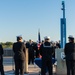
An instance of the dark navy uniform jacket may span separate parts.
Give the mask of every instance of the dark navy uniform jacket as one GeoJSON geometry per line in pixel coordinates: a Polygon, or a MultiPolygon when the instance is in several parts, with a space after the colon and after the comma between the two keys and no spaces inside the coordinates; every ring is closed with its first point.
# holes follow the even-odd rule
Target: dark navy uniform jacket
{"type": "Polygon", "coordinates": [[[41,45],[40,50],[40,54],[42,55],[42,59],[52,59],[52,54],[54,51],[53,52],[53,48],[50,43],[51,42],[45,42],[45,43],[41,45]]]}
{"type": "Polygon", "coordinates": [[[2,60],[2,56],[4,52],[3,51],[2,45],[0,45],[0,60],[2,60]]]}
{"type": "Polygon", "coordinates": [[[13,44],[14,57],[15,60],[25,60],[25,55],[26,47],[24,43],[22,42],[17,42],[13,44]]]}
{"type": "Polygon", "coordinates": [[[66,55],[66,59],[73,60],[75,60],[75,43],[66,43],[64,51],[65,55],[66,55]]]}

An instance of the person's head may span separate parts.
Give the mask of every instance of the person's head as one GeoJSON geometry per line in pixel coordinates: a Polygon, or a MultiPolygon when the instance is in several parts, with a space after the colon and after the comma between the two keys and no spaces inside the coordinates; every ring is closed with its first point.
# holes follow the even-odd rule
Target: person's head
{"type": "Polygon", "coordinates": [[[29,43],[32,43],[32,41],[33,40],[29,39],[29,43]]]}
{"type": "Polygon", "coordinates": [[[55,41],[53,44],[52,42],[52,46],[56,46],[56,45],[55,41]]]}
{"type": "Polygon", "coordinates": [[[22,36],[17,36],[17,40],[18,42],[22,42],[22,36]]]}
{"type": "Polygon", "coordinates": [[[74,44],[74,38],[71,34],[68,38],[69,40],[69,42],[73,42],[74,44]]]}
{"type": "Polygon", "coordinates": [[[45,42],[50,42],[50,37],[46,36],[44,38],[45,42]]]}
{"type": "Polygon", "coordinates": [[[42,45],[44,42],[44,40],[42,40],[42,45]]]}

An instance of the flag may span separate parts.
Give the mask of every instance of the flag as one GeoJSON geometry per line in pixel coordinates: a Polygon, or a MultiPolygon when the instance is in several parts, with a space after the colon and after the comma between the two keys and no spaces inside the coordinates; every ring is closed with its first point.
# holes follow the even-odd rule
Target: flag
{"type": "Polygon", "coordinates": [[[37,46],[38,44],[38,50],[40,48],[41,42],[40,32],[40,28],[38,31],[38,42],[37,46]]]}
{"type": "Polygon", "coordinates": [[[41,42],[40,31],[39,29],[38,31],[38,43],[40,43],[41,42]]]}

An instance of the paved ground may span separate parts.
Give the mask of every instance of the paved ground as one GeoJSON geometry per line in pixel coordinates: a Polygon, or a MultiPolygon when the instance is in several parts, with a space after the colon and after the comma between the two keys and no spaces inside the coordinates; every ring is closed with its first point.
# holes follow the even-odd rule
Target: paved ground
{"type": "MultiPolygon", "coordinates": [[[[5,75],[14,75],[14,63],[12,57],[4,57],[3,61],[4,67],[5,75]]],[[[24,75],[39,75],[40,68],[36,65],[28,65],[28,72],[30,73],[26,74],[24,75]]]]}
{"type": "MultiPolygon", "coordinates": [[[[13,72],[14,68],[14,63],[12,57],[4,57],[4,61],[3,59],[4,63],[4,67],[5,75],[14,75],[14,70],[13,72]]],[[[40,73],[40,68],[36,65],[31,65],[33,64],[29,65],[28,66],[28,72],[30,73],[26,74],[24,75],[39,75],[40,74],[39,71],[40,73]]],[[[55,72],[56,71],[54,67],[53,69],[54,75],[56,75],[55,72]]],[[[48,74],[47,73],[47,75],[48,75],[48,74]]]]}
{"type": "MultiPolygon", "coordinates": [[[[29,65],[28,68],[28,72],[30,73],[26,74],[24,75],[39,75],[40,69],[37,65],[29,65]]],[[[10,65],[4,65],[5,75],[14,75],[14,65],[13,67],[10,63],[10,65]]]]}

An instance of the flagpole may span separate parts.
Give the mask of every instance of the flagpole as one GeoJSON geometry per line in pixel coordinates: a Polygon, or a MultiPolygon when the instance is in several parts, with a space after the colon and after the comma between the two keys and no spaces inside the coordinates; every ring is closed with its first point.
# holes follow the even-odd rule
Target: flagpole
{"type": "Polygon", "coordinates": [[[42,42],[41,41],[40,33],[40,29],[38,29],[38,43],[42,42]]]}

